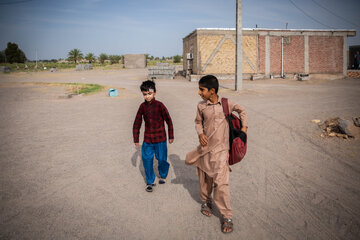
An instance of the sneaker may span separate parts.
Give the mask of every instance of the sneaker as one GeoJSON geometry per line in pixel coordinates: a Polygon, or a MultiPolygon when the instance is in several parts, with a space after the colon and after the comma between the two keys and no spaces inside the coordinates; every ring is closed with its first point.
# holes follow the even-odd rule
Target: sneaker
{"type": "Polygon", "coordinates": [[[154,184],[148,184],[145,190],[148,192],[153,192],[153,187],[156,185],[154,184]]]}
{"type": "Polygon", "coordinates": [[[166,179],[162,178],[159,179],[159,184],[165,184],[166,183],[166,179]]]}

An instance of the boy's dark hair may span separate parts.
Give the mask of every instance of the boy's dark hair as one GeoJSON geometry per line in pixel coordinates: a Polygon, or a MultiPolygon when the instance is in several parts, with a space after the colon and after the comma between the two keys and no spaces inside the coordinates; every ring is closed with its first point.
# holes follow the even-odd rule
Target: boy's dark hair
{"type": "Polygon", "coordinates": [[[199,80],[199,85],[208,89],[209,91],[212,87],[213,88],[215,89],[215,93],[217,94],[219,86],[218,80],[215,76],[211,75],[207,75],[203,77],[199,80]]]}
{"type": "Polygon", "coordinates": [[[142,83],[140,87],[140,90],[143,91],[149,91],[149,89],[153,89],[155,93],[156,91],[155,82],[150,80],[147,80],[143,82],[142,83]]]}

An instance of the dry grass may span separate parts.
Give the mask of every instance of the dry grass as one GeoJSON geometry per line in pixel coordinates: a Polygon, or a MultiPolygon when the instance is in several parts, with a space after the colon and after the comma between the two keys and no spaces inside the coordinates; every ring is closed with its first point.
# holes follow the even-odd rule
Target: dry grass
{"type": "Polygon", "coordinates": [[[57,83],[37,82],[19,82],[15,83],[4,83],[0,84],[0,87],[7,87],[10,85],[18,84],[25,85],[39,85],[51,87],[60,86],[62,86],[66,87],[67,92],[74,94],[81,94],[85,95],[89,94],[103,91],[105,88],[105,86],[97,84],[93,84],[73,83],[57,83]]]}

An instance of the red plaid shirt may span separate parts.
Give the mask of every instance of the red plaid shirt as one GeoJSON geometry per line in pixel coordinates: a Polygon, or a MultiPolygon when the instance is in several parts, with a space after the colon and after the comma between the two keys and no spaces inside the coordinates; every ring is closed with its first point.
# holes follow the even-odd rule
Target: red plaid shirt
{"type": "Polygon", "coordinates": [[[144,118],[145,124],[144,142],[151,143],[155,143],[164,142],[166,139],[166,135],[164,121],[166,121],[168,128],[169,139],[174,139],[173,126],[171,118],[167,109],[164,104],[154,99],[150,103],[145,101],[141,104],[138,110],[133,126],[133,135],[134,143],[139,143],[139,136],[140,130],[142,123],[142,117],[144,118]]]}

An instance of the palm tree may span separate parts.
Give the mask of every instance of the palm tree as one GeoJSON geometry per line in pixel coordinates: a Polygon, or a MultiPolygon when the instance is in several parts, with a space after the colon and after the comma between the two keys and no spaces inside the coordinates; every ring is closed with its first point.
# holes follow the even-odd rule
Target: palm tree
{"type": "Polygon", "coordinates": [[[90,63],[95,61],[95,55],[92,53],[88,53],[85,57],[85,59],[89,61],[90,63]]]}
{"type": "Polygon", "coordinates": [[[77,61],[83,58],[83,55],[80,50],[75,48],[76,49],[71,49],[73,50],[69,51],[68,55],[68,59],[71,61],[75,61],[75,65],[77,62],[77,61]]]}

